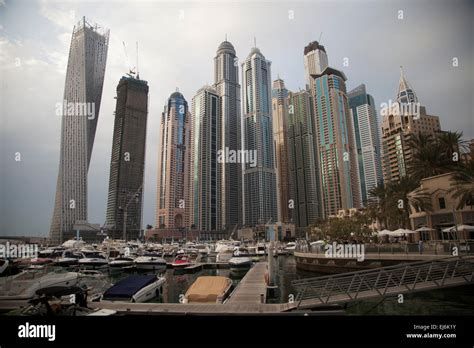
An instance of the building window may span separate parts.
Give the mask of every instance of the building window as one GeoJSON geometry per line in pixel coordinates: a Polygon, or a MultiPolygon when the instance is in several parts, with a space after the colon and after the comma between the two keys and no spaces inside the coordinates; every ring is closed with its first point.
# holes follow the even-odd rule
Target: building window
{"type": "Polygon", "coordinates": [[[446,209],[446,205],[444,197],[440,197],[439,199],[438,197],[439,209],[446,209]]]}

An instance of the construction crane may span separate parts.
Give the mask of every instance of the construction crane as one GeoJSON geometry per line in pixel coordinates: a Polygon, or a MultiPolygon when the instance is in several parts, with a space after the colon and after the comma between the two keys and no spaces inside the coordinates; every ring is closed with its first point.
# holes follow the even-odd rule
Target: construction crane
{"type": "Polygon", "coordinates": [[[125,74],[129,76],[129,77],[139,79],[138,64],[138,42],[136,42],[136,67],[135,65],[132,69],[130,66],[130,62],[129,59],[125,42],[123,40],[123,44],[126,61],[126,64],[129,70],[129,72],[125,74]]]}

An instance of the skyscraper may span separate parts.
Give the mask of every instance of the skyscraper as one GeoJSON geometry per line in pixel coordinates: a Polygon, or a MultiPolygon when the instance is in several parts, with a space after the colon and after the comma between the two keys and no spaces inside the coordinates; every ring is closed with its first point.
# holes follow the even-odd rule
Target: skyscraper
{"type": "Polygon", "coordinates": [[[148,105],[148,83],[138,78],[130,77],[122,77],[117,87],[117,96],[110,170],[106,223],[108,231],[116,238],[122,236],[122,232],[126,232],[125,239],[133,239],[138,238],[141,230],[145,158],[148,105]]]}
{"type": "Polygon", "coordinates": [[[190,176],[191,181],[189,194],[192,199],[191,223],[196,229],[209,231],[212,230],[219,230],[222,228],[221,219],[221,208],[218,203],[218,192],[221,185],[221,169],[217,160],[217,153],[221,146],[219,134],[221,127],[220,107],[219,102],[220,98],[216,90],[209,86],[205,86],[198,90],[196,95],[192,98],[192,117],[193,123],[191,129],[191,152],[190,161],[191,165],[190,176]]]}
{"type": "Polygon", "coordinates": [[[71,232],[75,223],[87,221],[87,175],[91,157],[99,113],[106,63],[109,38],[109,31],[102,29],[96,25],[91,25],[84,17],[73,29],[68,61],[63,102],[61,135],[60,158],[54,209],[50,231],[50,238],[52,242],[59,243],[63,241],[63,233],[71,232]]]}
{"type": "Polygon", "coordinates": [[[276,175],[277,189],[277,199],[278,221],[286,223],[291,222],[293,208],[290,208],[290,200],[295,200],[290,190],[292,186],[290,180],[288,162],[288,114],[289,110],[288,99],[288,91],[285,87],[283,79],[278,79],[273,82],[272,95],[273,130],[275,149],[276,175]]]}
{"type": "Polygon", "coordinates": [[[319,157],[320,173],[320,182],[323,207],[323,215],[326,217],[337,214],[340,209],[359,208],[361,204],[360,190],[356,157],[353,125],[347,99],[345,82],[346,78],[343,72],[325,65],[327,58],[324,47],[313,41],[304,50],[305,62],[314,62],[314,64],[305,64],[311,92],[313,97],[314,113],[319,157]]]}
{"type": "Polygon", "coordinates": [[[158,166],[157,198],[156,217],[156,228],[172,228],[189,227],[191,224],[189,212],[192,206],[192,202],[187,195],[188,191],[190,175],[190,170],[189,153],[191,145],[191,116],[188,108],[188,104],[184,97],[180,92],[176,91],[170,95],[161,118],[161,131],[159,151],[158,166]]]}
{"type": "MultiPolygon", "coordinates": [[[[238,72],[238,62],[235,50],[232,44],[226,40],[219,45],[214,62],[215,73],[214,74],[214,86],[220,99],[219,104],[220,108],[219,115],[221,119],[218,134],[220,138],[221,150],[237,151],[241,150],[241,123],[240,88],[238,72]]],[[[226,161],[218,163],[221,177],[218,189],[218,204],[220,208],[221,216],[221,223],[223,228],[231,228],[242,223],[242,197],[241,193],[242,177],[242,168],[241,163],[230,163],[226,161]]]]}
{"type": "Polygon", "coordinates": [[[382,183],[381,151],[379,129],[374,100],[372,96],[367,93],[364,83],[348,93],[349,103],[351,110],[354,126],[358,165],[361,189],[361,198],[364,205],[371,199],[369,191],[382,183]]]}
{"type": "Polygon", "coordinates": [[[290,92],[288,98],[288,102],[290,110],[288,122],[288,152],[289,170],[292,183],[292,188],[295,205],[293,222],[299,227],[305,227],[314,223],[321,217],[321,201],[319,189],[319,169],[317,149],[316,135],[311,94],[307,90],[294,93],[290,92]]]}
{"type": "Polygon", "coordinates": [[[269,221],[276,222],[278,218],[277,214],[276,191],[276,179],[274,159],[273,130],[271,103],[271,62],[266,59],[258,48],[254,47],[242,65],[243,103],[243,149],[249,151],[256,151],[257,159],[255,167],[250,163],[244,163],[243,180],[244,224],[251,226],[267,223],[269,221]]]}
{"type": "Polygon", "coordinates": [[[401,70],[396,102],[392,104],[391,101],[383,108],[381,112],[383,116],[382,125],[382,156],[383,178],[384,182],[394,182],[398,181],[409,173],[412,156],[412,149],[409,143],[412,136],[419,133],[430,135],[434,135],[441,130],[438,116],[427,115],[425,106],[421,106],[415,93],[408,83],[402,69],[401,70]]]}

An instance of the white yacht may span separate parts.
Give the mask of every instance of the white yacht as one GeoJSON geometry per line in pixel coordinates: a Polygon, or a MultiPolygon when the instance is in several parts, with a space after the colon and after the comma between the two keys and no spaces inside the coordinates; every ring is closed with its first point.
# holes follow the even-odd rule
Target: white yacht
{"type": "Polygon", "coordinates": [[[48,273],[35,271],[25,271],[14,276],[6,277],[0,279],[0,302],[29,300],[33,298],[38,290],[48,287],[57,286],[72,286],[77,284],[80,279],[80,274],[75,272],[70,272],[56,273],[52,272],[48,273]]]}
{"type": "Polygon", "coordinates": [[[203,256],[207,256],[210,252],[210,250],[208,246],[204,244],[197,244],[195,247],[196,250],[203,256]]]}
{"type": "Polygon", "coordinates": [[[86,251],[84,254],[85,257],[78,260],[78,265],[85,267],[87,269],[91,269],[106,268],[108,265],[108,261],[105,256],[101,253],[97,251],[86,251]]]}
{"type": "Polygon", "coordinates": [[[158,271],[165,270],[167,266],[167,263],[165,259],[155,254],[145,254],[145,255],[137,257],[134,261],[134,262],[136,266],[137,270],[149,270],[158,271]]]}
{"type": "Polygon", "coordinates": [[[294,242],[288,242],[285,248],[283,249],[286,251],[290,253],[294,253],[296,248],[296,243],[294,242]]]}
{"type": "Polygon", "coordinates": [[[129,257],[119,257],[109,261],[109,268],[111,271],[118,270],[122,271],[125,270],[130,270],[134,268],[135,267],[135,263],[133,258],[129,257]]]}
{"type": "Polygon", "coordinates": [[[166,280],[165,277],[159,277],[155,275],[132,275],[120,281],[104,292],[101,300],[111,301],[134,302],[139,302],[137,303],[145,302],[159,296],[162,292],[162,287],[166,280]]]}

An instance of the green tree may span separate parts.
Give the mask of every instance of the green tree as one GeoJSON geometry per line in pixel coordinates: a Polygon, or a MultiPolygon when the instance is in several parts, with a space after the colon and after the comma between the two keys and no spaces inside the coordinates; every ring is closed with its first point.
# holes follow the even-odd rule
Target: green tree
{"type": "Polygon", "coordinates": [[[460,164],[457,168],[451,180],[451,184],[452,188],[450,191],[455,199],[459,199],[459,203],[456,209],[462,209],[467,205],[472,207],[474,204],[474,158],[468,161],[460,164]]]}

